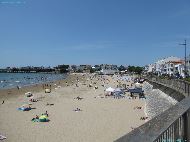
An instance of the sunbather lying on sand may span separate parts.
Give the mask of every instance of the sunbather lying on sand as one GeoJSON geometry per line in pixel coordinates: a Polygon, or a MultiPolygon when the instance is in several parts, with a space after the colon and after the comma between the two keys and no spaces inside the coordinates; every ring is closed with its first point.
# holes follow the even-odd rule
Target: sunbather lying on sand
{"type": "Polygon", "coordinates": [[[148,119],[148,117],[141,117],[140,120],[144,120],[148,119]]]}
{"type": "Polygon", "coordinates": [[[49,104],[49,103],[46,104],[47,106],[50,105],[50,106],[55,105],[53,103],[49,104]]]}
{"type": "Polygon", "coordinates": [[[79,112],[77,111],[83,111],[81,109],[77,108],[73,111],[79,112]]]}
{"type": "Polygon", "coordinates": [[[36,115],[36,117],[34,119],[33,117],[31,121],[36,122],[49,122],[51,120],[48,119],[48,115],[46,110],[46,113],[45,113],[40,116],[36,115]]]}
{"type": "Polygon", "coordinates": [[[137,106],[135,107],[133,108],[135,109],[142,109],[142,107],[137,106]]]}
{"type": "Polygon", "coordinates": [[[39,116],[37,114],[35,118],[32,118],[32,121],[36,119],[39,119],[39,116]]]}
{"type": "Polygon", "coordinates": [[[32,109],[30,106],[25,107],[27,106],[23,106],[17,109],[23,111],[28,111],[32,109]]]}
{"type": "Polygon", "coordinates": [[[79,97],[77,97],[73,99],[81,100],[84,98],[77,96],[79,97]]]}
{"type": "Polygon", "coordinates": [[[34,99],[30,99],[31,102],[37,102],[39,100],[34,99]]]}

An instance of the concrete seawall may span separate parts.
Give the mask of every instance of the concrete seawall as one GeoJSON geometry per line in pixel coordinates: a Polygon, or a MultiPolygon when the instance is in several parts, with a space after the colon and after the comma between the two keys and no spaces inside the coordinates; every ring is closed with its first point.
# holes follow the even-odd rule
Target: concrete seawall
{"type": "Polygon", "coordinates": [[[165,93],[179,102],[183,99],[186,97],[182,94],[184,93],[179,92],[177,89],[171,88],[168,86],[163,85],[157,82],[149,81],[148,82],[153,85],[153,89],[158,89],[165,93]]]}
{"type": "MultiPolygon", "coordinates": [[[[185,112],[189,109],[189,102],[190,98],[189,97],[185,97],[186,94],[182,93],[183,90],[181,91],[174,87],[174,86],[163,84],[160,83],[155,81],[148,80],[146,81],[152,85],[153,85],[153,89],[158,89],[166,94],[171,97],[178,101],[178,103],[172,107],[171,107],[162,113],[161,113],[146,123],[137,128],[136,129],[121,137],[114,141],[117,142],[135,142],[140,140],[143,142],[152,142],[158,140],[159,137],[163,137],[161,136],[169,129],[174,129],[178,127],[178,124],[174,123],[180,121],[183,114],[183,117],[185,112]]],[[[162,138],[159,140],[163,141],[163,139],[162,138]]],[[[180,129],[176,129],[176,131],[178,130],[180,129]]],[[[174,132],[174,130],[171,131],[174,132]]],[[[175,138],[177,136],[176,134],[175,138]]]]}

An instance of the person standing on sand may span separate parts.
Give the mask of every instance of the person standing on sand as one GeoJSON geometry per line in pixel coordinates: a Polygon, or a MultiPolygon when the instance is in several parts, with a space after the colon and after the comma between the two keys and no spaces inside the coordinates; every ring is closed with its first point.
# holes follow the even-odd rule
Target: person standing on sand
{"type": "Polygon", "coordinates": [[[49,116],[47,111],[43,114],[46,115],[48,117],[49,116]]]}
{"type": "Polygon", "coordinates": [[[3,105],[4,103],[4,99],[2,103],[3,105]]]}

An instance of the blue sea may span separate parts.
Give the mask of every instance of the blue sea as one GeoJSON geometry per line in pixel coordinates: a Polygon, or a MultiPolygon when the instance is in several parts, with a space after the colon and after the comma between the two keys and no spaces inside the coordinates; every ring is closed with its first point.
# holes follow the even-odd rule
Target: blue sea
{"type": "Polygon", "coordinates": [[[52,81],[65,79],[68,76],[65,74],[57,74],[41,73],[0,73],[0,89],[3,89],[14,88],[18,86],[20,87],[27,86],[31,85],[38,84],[46,82],[50,82],[52,81]]]}

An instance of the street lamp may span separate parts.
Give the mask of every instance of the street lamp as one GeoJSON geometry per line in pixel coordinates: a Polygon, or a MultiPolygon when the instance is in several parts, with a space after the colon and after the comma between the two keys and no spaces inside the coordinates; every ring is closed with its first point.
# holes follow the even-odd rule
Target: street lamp
{"type": "Polygon", "coordinates": [[[186,41],[185,39],[183,44],[178,44],[180,45],[184,45],[185,49],[185,63],[184,70],[185,74],[184,72],[185,77],[184,75],[185,79],[186,78],[187,72],[186,59],[186,44],[187,46],[186,41]]]}

